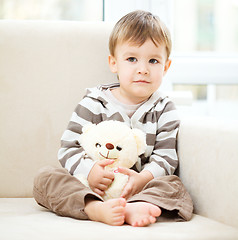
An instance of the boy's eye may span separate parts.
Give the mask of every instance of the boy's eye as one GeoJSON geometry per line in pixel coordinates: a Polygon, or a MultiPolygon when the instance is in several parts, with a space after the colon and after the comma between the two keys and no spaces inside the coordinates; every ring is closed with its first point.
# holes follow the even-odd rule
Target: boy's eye
{"type": "Polygon", "coordinates": [[[129,57],[127,60],[127,61],[132,62],[136,62],[138,60],[134,57],[129,57]]]}
{"type": "Polygon", "coordinates": [[[149,62],[150,63],[154,64],[159,63],[158,60],[154,59],[150,59],[149,62]]]}

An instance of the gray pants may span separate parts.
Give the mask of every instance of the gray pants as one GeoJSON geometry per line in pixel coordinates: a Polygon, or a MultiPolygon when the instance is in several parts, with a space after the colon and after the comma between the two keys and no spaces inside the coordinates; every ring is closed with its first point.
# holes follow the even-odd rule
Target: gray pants
{"type": "MultiPolygon", "coordinates": [[[[101,197],[90,189],[84,186],[81,182],[71,175],[69,173],[65,168],[59,168],[47,167],[40,170],[35,179],[33,193],[35,199],[38,204],[45,207],[58,215],[71,217],[79,219],[88,219],[88,215],[84,212],[85,202],[85,198],[88,197],[103,201],[101,197]]],[[[128,199],[127,202],[131,202],[142,201],[151,203],[161,208],[162,212],[169,212],[173,213],[172,215],[184,220],[190,220],[192,216],[193,204],[190,196],[183,185],[179,177],[173,175],[156,178],[147,183],[141,192],[128,199]]]]}

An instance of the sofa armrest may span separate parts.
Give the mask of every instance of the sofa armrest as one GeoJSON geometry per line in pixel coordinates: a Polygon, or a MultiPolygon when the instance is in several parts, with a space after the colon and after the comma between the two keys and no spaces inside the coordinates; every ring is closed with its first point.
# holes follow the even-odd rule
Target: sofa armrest
{"type": "Polygon", "coordinates": [[[238,226],[238,206],[237,202],[238,196],[238,176],[237,172],[238,164],[238,124],[230,122],[220,122],[215,119],[210,119],[186,119],[182,120],[178,138],[178,152],[180,160],[179,173],[181,178],[191,195],[194,201],[195,213],[203,215],[233,226],[238,226]]]}

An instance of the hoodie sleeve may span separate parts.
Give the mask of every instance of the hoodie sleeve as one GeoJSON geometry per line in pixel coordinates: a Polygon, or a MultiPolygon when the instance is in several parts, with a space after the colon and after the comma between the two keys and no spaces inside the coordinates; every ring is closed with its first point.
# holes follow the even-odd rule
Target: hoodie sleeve
{"type": "Polygon", "coordinates": [[[89,158],[84,150],[80,144],[79,140],[81,135],[83,126],[89,123],[95,123],[94,120],[95,118],[94,109],[91,105],[90,101],[93,101],[88,98],[84,98],[77,106],[75,110],[72,115],[66,130],[64,132],[61,139],[61,147],[58,152],[58,159],[62,166],[68,170],[72,175],[78,174],[82,174],[87,177],[91,169],[96,162],[89,158]]]}
{"type": "MultiPolygon", "coordinates": [[[[176,169],[178,165],[177,144],[177,135],[179,128],[180,122],[177,111],[174,106],[173,102],[169,101],[164,103],[164,106],[162,110],[156,112],[154,116],[154,123],[157,127],[156,134],[150,134],[150,139],[155,139],[151,143],[151,148],[153,145],[153,150],[149,158],[149,162],[144,165],[143,170],[149,170],[155,178],[160,176],[173,174],[176,169]]],[[[148,140],[149,142],[152,140],[148,140]]]]}

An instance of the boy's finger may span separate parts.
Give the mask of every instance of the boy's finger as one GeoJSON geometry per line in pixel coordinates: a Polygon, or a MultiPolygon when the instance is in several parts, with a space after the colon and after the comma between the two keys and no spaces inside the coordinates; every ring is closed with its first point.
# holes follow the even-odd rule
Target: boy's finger
{"type": "Polygon", "coordinates": [[[131,170],[127,168],[119,167],[114,171],[116,171],[129,176],[131,175],[131,170]]]}
{"type": "Polygon", "coordinates": [[[104,171],[104,178],[106,178],[112,181],[114,179],[114,175],[113,172],[108,171],[104,171]]]}
{"type": "Polygon", "coordinates": [[[129,196],[132,190],[132,188],[130,184],[127,184],[123,190],[121,196],[122,197],[127,199],[129,196]]]}
{"type": "Polygon", "coordinates": [[[102,196],[104,195],[104,192],[100,190],[97,188],[96,187],[93,191],[99,195],[102,196]]]}
{"type": "Polygon", "coordinates": [[[99,189],[104,192],[106,189],[107,191],[108,186],[103,184],[99,184],[98,186],[98,190],[99,189]]]}
{"type": "Polygon", "coordinates": [[[105,160],[100,160],[98,164],[98,165],[102,167],[106,167],[106,166],[114,163],[114,160],[110,159],[103,159],[105,160]]]}
{"type": "Polygon", "coordinates": [[[101,184],[103,184],[107,186],[108,186],[112,183],[112,179],[108,178],[103,178],[101,182],[101,184]]]}
{"type": "Polygon", "coordinates": [[[129,192],[128,191],[124,189],[120,197],[127,199],[128,199],[129,192]]]}

